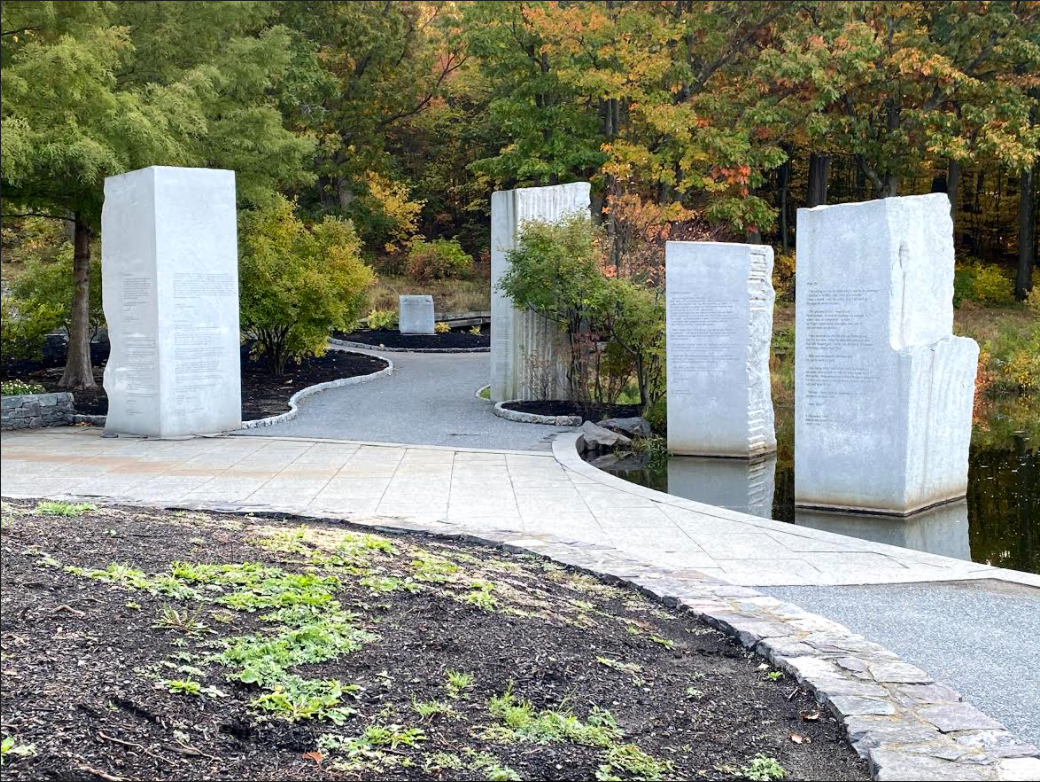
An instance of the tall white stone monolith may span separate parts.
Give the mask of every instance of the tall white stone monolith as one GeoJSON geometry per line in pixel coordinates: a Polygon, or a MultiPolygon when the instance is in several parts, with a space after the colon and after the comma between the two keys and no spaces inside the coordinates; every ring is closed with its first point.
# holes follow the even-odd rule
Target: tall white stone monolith
{"type": "Polygon", "coordinates": [[[797,251],[795,493],[798,505],[904,514],[965,495],[978,348],[974,340],[952,336],[954,256],[949,201],[943,193],[799,210],[797,251]]]}
{"type": "Polygon", "coordinates": [[[772,285],[773,249],[758,245],[702,242],[668,242],[666,246],[666,325],[668,448],[674,454],[748,458],[776,451],[776,443],[770,385],[769,359],[775,294],[772,285]]]}
{"type": "Polygon", "coordinates": [[[490,392],[492,401],[524,400],[563,397],[566,386],[564,337],[557,326],[534,313],[515,308],[512,300],[498,289],[499,282],[509,268],[507,253],[514,248],[524,221],[557,221],[573,213],[590,214],[590,183],[567,184],[495,192],[492,197],[491,269],[491,375],[490,392]]]}
{"type": "Polygon", "coordinates": [[[106,179],[102,224],[103,304],[112,348],[103,379],[109,404],[106,431],[136,435],[166,437],[227,431],[241,427],[240,352],[235,176],[233,171],[155,166],[106,179]]]}

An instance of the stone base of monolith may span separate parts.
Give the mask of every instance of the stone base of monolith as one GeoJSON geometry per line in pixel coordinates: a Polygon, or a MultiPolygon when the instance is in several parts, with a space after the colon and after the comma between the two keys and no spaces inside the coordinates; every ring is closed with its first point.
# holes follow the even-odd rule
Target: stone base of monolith
{"type": "Polygon", "coordinates": [[[978,348],[973,340],[952,336],[954,257],[949,202],[944,193],[799,210],[798,279],[796,309],[795,456],[797,505],[906,514],[965,495],[978,348]]]}
{"type": "Polygon", "coordinates": [[[492,401],[502,401],[563,398],[566,387],[566,341],[557,325],[532,312],[516,309],[511,299],[498,289],[499,282],[508,270],[508,252],[515,247],[524,221],[557,221],[573,213],[590,214],[590,183],[572,183],[495,192],[492,197],[491,268],[491,368],[490,391],[492,401]]]}
{"type": "Polygon", "coordinates": [[[102,226],[103,302],[112,351],[103,378],[108,401],[106,431],[144,436],[168,437],[228,431],[241,427],[240,350],[235,179],[233,171],[188,168],[152,167],[106,179],[102,226]]]}
{"type": "Polygon", "coordinates": [[[771,397],[769,364],[774,296],[772,284],[773,249],[757,245],[699,242],[668,242],[666,246],[666,304],[668,447],[673,454],[749,458],[776,451],[774,415],[771,397]]]}

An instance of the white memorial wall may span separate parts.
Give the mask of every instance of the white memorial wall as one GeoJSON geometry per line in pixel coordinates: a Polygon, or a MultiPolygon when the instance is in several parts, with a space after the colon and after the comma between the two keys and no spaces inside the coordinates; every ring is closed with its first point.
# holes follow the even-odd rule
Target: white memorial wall
{"type": "Polygon", "coordinates": [[[103,304],[112,348],[103,379],[109,405],[105,431],[145,436],[167,437],[225,431],[241,427],[239,306],[235,177],[233,171],[156,166],[106,179],[102,224],[103,304]]]}

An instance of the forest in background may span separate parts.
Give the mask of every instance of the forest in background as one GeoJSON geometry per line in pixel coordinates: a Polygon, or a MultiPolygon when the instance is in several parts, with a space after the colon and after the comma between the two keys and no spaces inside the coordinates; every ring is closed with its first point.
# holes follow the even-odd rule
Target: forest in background
{"type": "Polygon", "coordinates": [[[242,209],[265,208],[288,196],[303,221],[349,217],[375,270],[398,274],[415,239],[454,239],[477,259],[488,257],[490,193],[495,189],[583,180],[593,182],[594,211],[606,238],[609,273],[640,285],[659,286],[665,239],[765,240],[782,252],[794,248],[798,207],[935,191],[951,194],[959,264],[1003,268],[1008,291],[1023,299],[1031,288],[1036,255],[1040,82],[1040,2],[630,2],[4,2],[2,6],[2,191],[5,246],[17,246],[27,215],[68,220],[73,248],[73,331],[89,328],[90,252],[98,230],[104,177],[153,164],[234,168],[242,209]]]}

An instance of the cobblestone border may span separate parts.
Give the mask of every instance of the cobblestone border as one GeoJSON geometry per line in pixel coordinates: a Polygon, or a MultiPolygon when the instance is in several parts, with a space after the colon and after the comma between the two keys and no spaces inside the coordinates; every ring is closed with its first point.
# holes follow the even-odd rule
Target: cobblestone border
{"type": "Polygon", "coordinates": [[[458,524],[348,513],[310,513],[289,507],[241,503],[197,502],[146,502],[108,497],[60,495],[53,499],[88,500],[101,504],[306,518],[346,522],[388,533],[416,533],[498,547],[508,551],[538,555],[616,583],[629,585],[667,606],[690,614],[736,639],[744,647],[764,657],[815,695],[817,701],[838,719],[855,751],[868,761],[872,778],[881,782],[900,780],[981,780],[1040,780],[1040,749],[1017,740],[1004,726],[963,701],[959,693],[937,682],[920,669],[902,661],[896,654],[835,622],[749,588],[735,586],[693,570],[658,567],[628,557],[609,546],[550,536],[523,538],[514,531],[473,530],[458,524]]]}
{"type": "Polygon", "coordinates": [[[494,405],[493,411],[494,415],[513,422],[566,427],[580,427],[583,422],[582,416],[548,416],[506,409],[504,405],[520,400],[500,401],[494,405]]]}
{"type": "Polygon", "coordinates": [[[486,385],[479,388],[474,392],[474,396],[482,401],[490,403],[490,397],[484,397],[480,394],[486,389],[490,390],[490,385],[486,385]]]}
{"type": "Polygon", "coordinates": [[[438,354],[490,353],[490,346],[469,348],[408,348],[380,346],[374,346],[369,344],[330,338],[329,343],[341,348],[378,350],[382,352],[392,352],[438,354]]]}
{"type": "MultiPolygon", "coordinates": [[[[289,411],[277,415],[243,422],[241,429],[246,430],[267,427],[297,418],[299,402],[309,397],[326,390],[364,383],[375,379],[393,374],[395,367],[391,360],[383,356],[373,353],[366,352],[361,355],[370,355],[385,361],[387,365],[384,369],[365,375],[339,379],[325,382],[306,387],[292,395],[288,401],[289,411]]],[[[346,350],[334,344],[333,348],[345,352],[357,352],[350,350],[346,350]]]]}

